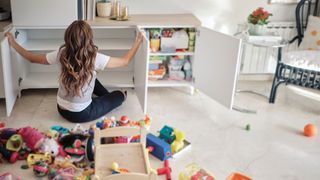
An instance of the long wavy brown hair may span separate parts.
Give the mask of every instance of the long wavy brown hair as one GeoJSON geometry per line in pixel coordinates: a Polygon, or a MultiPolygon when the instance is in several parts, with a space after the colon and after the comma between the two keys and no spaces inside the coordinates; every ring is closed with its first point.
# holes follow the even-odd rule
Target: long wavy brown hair
{"type": "Polygon", "coordinates": [[[65,43],[60,47],[60,54],[61,72],[60,79],[65,88],[68,95],[75,96],[82,96],[82,89],[84,85],[92,80],[93,76],[94,69],[95,59],[98,49],[93,42],[93,33],[91,28],[85,21],[77,20],[72,23],[65,31],[64,39],[65,43]]]}

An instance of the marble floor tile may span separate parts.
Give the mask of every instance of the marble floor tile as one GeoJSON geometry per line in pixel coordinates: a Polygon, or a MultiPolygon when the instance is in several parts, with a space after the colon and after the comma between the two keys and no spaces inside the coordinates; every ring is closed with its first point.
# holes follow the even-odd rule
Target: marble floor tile
{"type": "MultiPolygon", "coordinates": [[[[202,93],[191,95],[180,89],[170,88],[150,88],[148,96],[148,113],[153,119],[151,130],[154,134],[164,125],[169,125],[186,132],[187,139],[192,143],[192,148],[179,157],[171,160],[173,171],[173,179],[177,179],[179,173],[185,165],[195,162],[212,172],[217,179],[224,179],[233,172],[241,172],[255,179],[278,180],[294,180],[319,179],[320,173],[320,136],[313,138],[307,138],[303,136],[302,131],[305,124],[312,123],[320,127],[320,102],[302,96],[284,86],[280,86],[276,104],[269,104],[267,98],[247,93],[238,93],[235,97],[235,104],[241,107],[256,110],[258,114],[246,114],[229,110],[219,104],[202,93]],[[251,128],[249,132],[244,129],[248,123],[251,128]]],[[[68,122],[58,115],[56,108],[56,90],[28,90],[23,93],[21,98],[17,100],[11,117],[7,118],[3,115],[5,111],[4,101],[0,101],[0,109],[1,115],[8,127],[19,127],[31,125],[44,131],[53,125],[62,125],[70,128],[75,125],[68,122]]],[[[132,89],[128,89],[128,97],[126,102],[120,107],[111,112],[106,116],[116,116],[127,115],[133,119],[141,119],[143,115],[137,97],[132,89]]],[[[12,165],[8,164],[0,164],[0,174],[8,171],[27,179],[35,179],[31,170],[21,170],[20,165],[26,163],[22,161],[12,165]]],[[[250,82],[238,82],[238,89],[253,90],[269,96],[271,82],[250,82]]],[[[161,162],[151,156],[152,167],[156,169],[162,166],[161,162]]],[[[84,127],[88,127],[91,123],[85,123],[84,127]]]]}

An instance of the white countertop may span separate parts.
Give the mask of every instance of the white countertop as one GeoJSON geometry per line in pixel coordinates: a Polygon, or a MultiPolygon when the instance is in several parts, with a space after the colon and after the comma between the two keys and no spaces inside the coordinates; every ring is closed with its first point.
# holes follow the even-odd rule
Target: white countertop
{"type": "Polygon", "coordinates": [[[145,14],[137,15],[132,15],[128,16],[130,17],[128,21],[122,21],[110,20],[107,16],[106,18],[98,17],[97,16],[94,20],[88,21],[87,21],[91,26],[96,27],[133,27],[139,26],[150,27],[154,26],[155,27],[167,26],[174,27],[190,27],[197,26],[201,25],[201,24],[200,20],[196,18],[193,14],[145,14]]]}

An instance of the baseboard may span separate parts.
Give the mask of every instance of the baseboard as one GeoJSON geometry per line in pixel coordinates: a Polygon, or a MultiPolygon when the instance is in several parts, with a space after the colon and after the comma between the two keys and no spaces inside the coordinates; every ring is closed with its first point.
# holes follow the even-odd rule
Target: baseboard
{"type": "Polygon", "coordinates": [[[238,76],[238,80],[245,81],[269,81],[273,80],[273,74],[241,74],[238,76]]]}

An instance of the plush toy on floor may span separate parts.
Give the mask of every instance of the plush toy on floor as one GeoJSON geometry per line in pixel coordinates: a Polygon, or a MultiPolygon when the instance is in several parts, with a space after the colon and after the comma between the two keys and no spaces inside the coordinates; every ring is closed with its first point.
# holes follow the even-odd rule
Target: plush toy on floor
{"type": "Polygon", "coordinates": [[[185,133],[181,131],[175,129],[174,131],[175,137],[175,139],[171,145],[172,153],[175,153],[179,151],[184,147],[185,133]]]}

